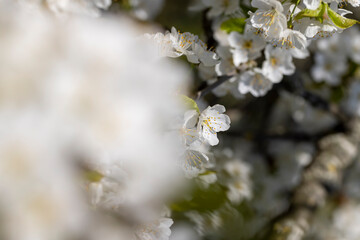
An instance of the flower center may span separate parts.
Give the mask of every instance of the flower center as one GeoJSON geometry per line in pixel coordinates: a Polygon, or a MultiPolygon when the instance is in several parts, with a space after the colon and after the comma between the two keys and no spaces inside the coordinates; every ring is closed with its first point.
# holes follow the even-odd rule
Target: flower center
{"type": "Polygon", "coordinates": [[[277,59],[275,57],[271,57],[270,60],[270,62],[272,66],[276,66],[277,64],[277,59]]]}
{"type": "Polygon", "coordinates": [[[257,13],[257,15],[261,15],[260,20],[262,22],[263,22],[264,27],[269,27],[274,23],[276,15],[277,15],[277,13],[276,9],[271,9],[273,10],[266,11],[262,13],[257,13]]]}
{"type": "Polygon", "coordinates": [[[326,69],[324,70],[331,71],[333,67],[333,65],[329,63],[328,63],[326,64],[325,64],[324,68],[326,69]]]}
{"type": "Polygon", "coordinates": [[[251,49],[252,47],[252,41],[250,40],[246,41],[245,41],[243,45],[244,48],[247,49],[251,49]]]}

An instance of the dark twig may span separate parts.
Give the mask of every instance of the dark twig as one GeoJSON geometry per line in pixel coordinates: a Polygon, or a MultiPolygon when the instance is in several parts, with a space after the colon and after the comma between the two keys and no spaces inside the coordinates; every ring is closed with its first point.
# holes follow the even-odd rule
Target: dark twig
{"type": "Polygon", "coordinates": [[[214,33],[212,27],[212,21],[207,18],[207,12],[210,10],[208,9],[203,11],[202,19],[202,23],[204,31],[204,33],[206,37],[206,42],[208,47],[211,48],[216,48],[218,44],[214,37],[214,33]]]}
{"type": "Polygon", "coordinates": [[[208,86],[204,89],[198,92],[197,96],[197,100],[201,99],[202,98],[209,93],[214,89],[216,88],[230,79],[233,76],[219,76],[217,81],[214,83],[208,86]]]}

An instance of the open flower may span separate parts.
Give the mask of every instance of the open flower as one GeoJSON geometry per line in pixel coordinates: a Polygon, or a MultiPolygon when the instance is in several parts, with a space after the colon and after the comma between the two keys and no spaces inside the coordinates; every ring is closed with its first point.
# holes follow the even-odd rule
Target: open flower
{"type": "Polygon", "coordinates": [[[213,146],[218,144],[219,143],[219,139],[217,137],[217,132],[224,131],[228,130],[230,126],[230,119],[227,115],[223,114],[225,111],[225,107],[221,105],[218,104],[211,107],[210,106],[203,111],[200,115],[198,126],[201,135],[209,144],[213,146]]]}
{"type": "Polygon", "coordinates": [[[307,40],[306,42],[306,37],[299,31],[294,30],[290,29],[286,29],[281,33],[280,38],[279,40],[275,41],[275,45],[279,47],[284,47],[287,49],[292,49],[294,48],[302,50],[306,48],[307,40]]]}
{"type": "Polygon", "coordinates": [[[347,66],[345,59],[342,55],[335,55],[331,54],[329,55],[318,53],[315,56],[315,65],[311,70],[311,74],[314,79],[314,81],[319,82],[320,82],[324,81],[330,85],[335,86],[340,84],[342,74],[344,74],[346,70],[347,66]]]}
{"type": "Polygon", "coordinates": [[[155,34],[145,34],[145,38],[152,40],[157,50],[158,56],[161,57],[167,57],[176,58],[182,55],[182,54],[178,52],[174,49],[172,40],[170,38],[170,34],[157,33],[155,34]]]}
{"type": "Polygon", "coordinates": [[[260,56],[261,54],[260,50],[264,49],[265,45],[265,41],[260,37],[259,36],[254,34],[253,32],[248,31],[244,33],[246,34],[240,34],[237,32],[231,32],[228,39],[231,47],[235,49],[232,50],[233,56],[233,60],[235,65],[238,66],[242,63],[244,63],[248,61],[256,58],[260,56]]]}
{"type": "Polygon", "coordinates": [[[199,133],[197,127],[196,129],[196,125],[198,121],[199,115],[197,111],[195,110],[190,110],[184,113],[184,122],[183,126],[181,130],[181,134],[183,138],[184,143],[188,146],[189,146],[199,140],[199,133]]]}
{"type": "Polygon", "coordinates": [[[264,76],[262,69],[258,68],[254,68],[254,69],[247,71],[240,75],[240,79],[238,88],[240,92],[240,93],[245,94],[249,92],[254,96],[257,97],[264,96],[272,87],[273,83],[269,79],[264,76]]]}
{"type": "Polygon", "coordinates": [[[271,39],[275,38],[279,38],[282,32],[287,28],[287,24],[286,17],[283,13],[283,7],[279,1],[275,0],[254,0],[250,3],[253,7],[258,8],[255,13],[251,13],[250,22],[254,28],[258,28],[264,31],[265,35],[271,39]]]}
{"type": "Polygon", "coordinates": [[[194,177],[198,175],[201,171],[205,169],[206,166],[209,162],[209,157],[204,153],[198,150],[196,150],[192,147],[188,147],[185,152],[184,157],[185,160],[183,164],[183,169],[187,177],[194,177]]]}
{"type": "Polygon", "coordinates": [[[290,53],[284,51],[280,48],[274,48],[270,45],[268,45],[265,50],[265,53],[266,61],[263,62],[263,72],[266,77],[270,80],[275,83],[277,83],[281,81],[283,77],[283,75],[289,75],[293,74],[295,70],[295,66],[292,62],[292,57],[290,53]]]}
{"type": "Polygon", "coordinates": [[[219,61],[218,62],[218,57],[216,53],[210,50],[208,50],[206,44],[200,40],[198,40],[193,43],[192,44],[192,51],[193,53],[188,55],[187,57],[189,61],[189,62],[196,63],[201,63],[206,67],[212,67],[216,65],[219,61]]]}
{"type": "Polygon", "coordinates": [[[191,49],[192,45],[197,39],[198,38],[194,35],[188,32],[181,33],[178,31],[173,27],[172,27],[170,35],[170,40],[172,41],[173,45],[174,48],[179,55],[179,56],[184,55],[190,55],[192,54],[191,49]]]}
{"type": "Polygon", "coordinates": [[[233,55],[231,52],[230,48],[225,46],[219,46],[216,50],[220,58],[220,62],[215,66],[215,70],[218,75],[221,76],[228,75],[232,75],[236,74],[236,67],[234,64],[233,59],[233,55]]]}

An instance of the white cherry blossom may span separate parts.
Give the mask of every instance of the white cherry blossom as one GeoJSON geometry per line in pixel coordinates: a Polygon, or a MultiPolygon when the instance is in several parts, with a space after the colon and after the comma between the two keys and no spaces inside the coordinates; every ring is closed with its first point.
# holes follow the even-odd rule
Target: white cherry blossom
{"type": "Polygon", "coordinates": [[[294,30],[290,29],[285,29],[281,34],[279,39],[275,41],[275,45],[278,47],[283,47],[287,49],[292,49],[297,48],[295,49],[303,50],[306,48],[307,42],[306,37],[299,31],[294,30]]]}
{"type": "Polygon", "coordinates": [[[201,151],[202,149],[197,150],[192,147],[188,147],[185,152],[184,157],[184,162],[182,165],[185,172],[186,177],[190,177],[190,178],[198,176],[199,173],[204,170],[209,161],[209,157],[204,153],[201,151]]]}
{"type": "Polygon", "coordinates": [[[303,0],[303,2],[306,7],[307,8],[312,10],[316,10],[320,5],[321,1],[319,0],[303,0]]]}
{"type": "Polygon", "coordinates": [[[221,105],[217,104],[212,107],[207,107],[200,115],[198,126],[198,128],[202,137],[207,142],[212,146],[216,145],[219,143],[219,139],[217,137],[217,132],[224,131],[228,130],[230,126],[230,119],[227,115],[223,114],[225,111],[225,107],[221,105]]]}
{"type": "Polygon", "coordinates": [[[195,142],[199,140],[199,133],[196,127],[197,121],[198,123],[199,116],[198,112],[195,110],[189,110],[185,112],[184,117],[184,122],[183,126],[181,130],[181,134],[184,140],[184,144],[185,144],[188,146],[192,145],[195,142]]]}
{"type": "Polygon", "coordinates": [[[220,62],[215,66],[215,70],[216,72],[219,76],[230,75],[234,75],[236,72],[236,67],[234,64],[233,59],[233,55],[231,51],[230,52],[230,47],[223,46],[219,46],[216,50],[220,58],[220,62]]]}
{"type": "Polygon", "coordinates": [[[315,65],[311,70],[311,74],[315,82],[322,82],[324,81],[330,85],[335,86],[340,84],[341,80],[341,76],[345,73],[347,66],[345,58],[341,55],[328,55],[320,53],[316,53],[315,58],[315,65]]]}
{"type": "Polygon", "coordinates": [[[240,79],[238,87],[240,93],[245,94],[249,92],[254,96],[257,97],[264,96],[272,87],[273,83],[269,79],[264,76],[262,69],[258,68],[254,68],[254,69],[246,71],[240,75],[240,79]]]}
{"type": "Polygon", "coordinates": [[[173,44],[173,46],[176,51],[179,55],[179,56],[184,55],[189,55],[193,54],[191,51],[191,50],[193,43],[195,43],[198,37],[188,32],[180,33],[180,31],[177,31],[175,27],[172,27],[171,32],[169,37],[173,44]]]}
{"type": "Polygon", "coordinates": [[[176,58],[182,55],[178,52],[174,49],[173,42],[170,38],[170,34],[169,33],[165,34],[161,33],[158,33],[154,34],[145,34],[145,38],[152,40],[157,50],[158,56],[161,57],[167,57],[176,58]]]}
{"type": "Polygon", "coordinates": [[[275,48],[270,45],[268,45],[265,50],[265,53],[266,61],[263,62],[263,74],[270,80],[275,83],[277,83],[281,81],[283,77],[283,75],[290,75],[294,73],[295,71],[295,67],[292,61],[292,57],[290,53],[282,50],[281,48],[275,48]]]}
{"type": "Polygon", "coordinates": [[[245,34],[241,34],[237,32],[231,32],[228,39],[230,45],[233,49],[232,48],[233,57],[233,61],[236,66],[238,66],[242,63],[255,59],[261,55],[261,51],[265,46],[265,42],[259,35],[255,35],[253,32],[249,31],[245,31],[245,34]]]}
{"type": "Polygon", "coordinates": [[[193,63],[199,63],[201,62],[204,66],[208,67],[212,67],[216,65],[219,61],[218,62],[218,57],[216,53],[210,50],[208,50],[206,44],[201,41],[202,40],[198,40],[193,43],[192,44],[192,50],[193,54],[189,54],[188,56],[188,60],[193,63]]]}
{"type": "Polygon", "coordinates": [[[255,12],[250,14],[250,21],[253,27],[261,29],[265,33],[266,37],[271,39],[276,38],[276,39],[280,37],[282,32],[287,28],[287,24],[286,17],[283,13],[283,7],[279,1],[275,0],[252,0],[251,5],[257,9],[255,12]]]}

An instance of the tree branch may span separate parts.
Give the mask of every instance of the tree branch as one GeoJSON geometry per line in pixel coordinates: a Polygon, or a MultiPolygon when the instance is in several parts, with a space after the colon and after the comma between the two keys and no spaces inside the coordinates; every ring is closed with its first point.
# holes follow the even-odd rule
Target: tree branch
{"type": "Polygon", "coordinates": [[[225,82],[229,80],[233,76],[219,76],[217,81],[214,83],[208,86],[204,89],[200,91],[198,91],[197,96],[197,100],[201,99],[202,98],[209,93],[214,89],[216,88],[225,82]]]}

